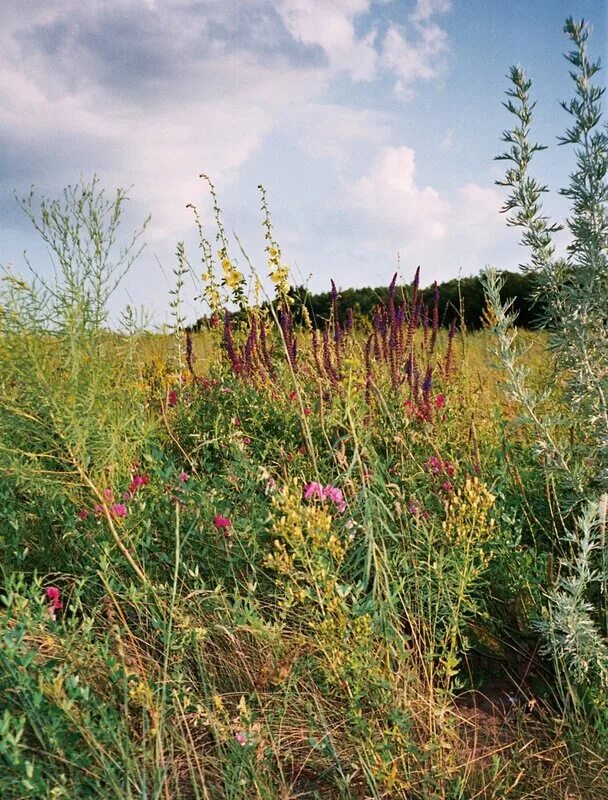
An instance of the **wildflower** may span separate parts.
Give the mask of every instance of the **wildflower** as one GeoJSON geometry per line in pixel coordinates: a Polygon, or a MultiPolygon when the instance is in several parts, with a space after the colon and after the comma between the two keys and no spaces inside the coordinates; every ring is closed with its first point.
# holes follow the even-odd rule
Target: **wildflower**
{"type": "Polygon", "coordinates": [[[444,394],[440,394],[435,397],[434,401],[436,409],[441,409],[445,407],[446,403],[446,398],[444,394]]]}
{"type": "Polygon", "coordinates": [[[109,502],[113,502],[113,493],[111,489],[107,488],[104,491],[104,498],[109,502]]]}
{"type": "Polygon", "coordinates": [[[347,505],[342,492],[339,488],[329,485],[324,486],[317,482],[309,482],[304,488],[304,499],[317,498],[321,500],[330,499],[336,506],[337,510],[341,513],[345,510],[347,505]]]}
{"type": "Polygon", "coordinates": [[[442,488],[447,492],[452,492],[454,487],[453,488],[453,484],[449,481],[445,481],[442,485],[442,488]]]}
{"type": "Polygon", "coordinates": [[[61,609],[63,606],[61,599],[61,594],[59,588],[52,585],[45,588],[45,594],[50,603],[52,604],[55,609],[61,609]]]}
{"type": "Polygon", "coordinates": [[[56,621],[56,611],[63,608],[63,604],[61,600],[61,593],[58,587],[50,585],[45,588],[45,595],[48,601],[47,611],[49,616],[52,621],[56,621]]]}
{"type": "Polygon", "coordinates": [[[186,472],[182,471],[178,477],[178,480],[184,483],[188,481],[189,480],[189,476],[186,472]]]}
{"type": "Polygon", "coordinates": [[[242,746],[246,745],[248,741],[248,739],[247,735],[243,732],[240,731],[235,734],[235,739],[238,744],[242,746]]]}
{"type": "Polygon", "coordinates": [[[167,404],[169,407],[173,407],[177,405],[177,392],[174,390],[170,390],[167,394],[167,404]]]}
{"type": "Polygon", "coordinates": [[[232,290],[236,289],[240,286],[244,279],[244,278],[241,272],[234,268],[232,268],[226,273],[225,278],[225,283],[228,288],[232,290]]]}
{"type": "Polygon", "coordinates": [[[216,515],[213,520],[215,527],[219,530],[224,530],[225,535],[229,535],[230,528],[232,527],[232,521],[228,518],[220,515],[216,515]]]}
{"type": "Polygon", "coordinates": [[[444,470],[448,476],[452,477],[455,473],[456,469],[454,465],[450,462],[446,462],[444,465],[444,470]]]}
{"type": "Polygon", "coordinates": [[[250,445],[252,440],[251,439],[251,438],[247,436],[243,436],[242,439],[242,443],[245,445],[250,445]]]}
{"type": "Polygon", "coordinates": [[[127,510],[126,506],[122,503],[114,503],[110,509],[110,513],[112,517],[121,517],[123,518],[127,516],[127,510]]]}
{"type": "Polygon", "coordinates": [[[133,477],[129,487],[129,491],[130,495],[133,495],[142,487],[149,484],[149,478],[147,474],[137,474],[133,476],[133,477]]]}
{"type": "Polygon", "coordinates": [[[296,390],[291,390],[288,395],[288,399],[293,402],[297,401],[298,397],[296,390]]]}
{"type": "Polygon", "coordinates": [[[85,520],[88,516],[89,513],[87,509],[81,509],[78,513],[77,517],[81,520],[85,520]]]}
{"type": "Polygon", "coordinates": [[[95,504],[93,511],[96,516],[101,516],[103,513],[103,506],[99,504],[95,504]]]}
{"type": "Polygon", "coordinates": [[[326,486],[324,492],[325,497],[331,500],[336,506],[337,510],[341,513],[345,512],[346,506],[346,502],[344,499],[342,491],[339,488],[331,486],[326,486]]]}
{"type": "Polygon", "coordinates": [[[304,491],[304,499],[310,499],[317,496],[320,500],[324,498],[324,488],[320,483],[316,482],[310,482],[305,486],[304,491]]]}
{"type": "Polygon", "coordinates": [[[312,409],[309,407],[304,407],[303,412],[305,416],[308,416],[312,413],[312,409]]]}
{"type": "Polygon", "coordinates": [[[429,458],[425,464],[425,469],[433,474],[437,475],[442,471],[443,467],[443,463],[441,459],[434,455],[429,458]]]}
{"type": "Polygon", "coordinates": [[[289,274],[289,268],[285,266],[280,266],[269,274],[270,280],[276,285],[284,285],[287,281],[289,274]]]}

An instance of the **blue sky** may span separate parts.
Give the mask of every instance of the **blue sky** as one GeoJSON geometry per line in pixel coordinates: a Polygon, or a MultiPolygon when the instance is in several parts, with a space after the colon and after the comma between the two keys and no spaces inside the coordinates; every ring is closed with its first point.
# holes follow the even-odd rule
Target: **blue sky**
{"type": "MultiPolygon", "coordinates": [[[[150,307],[157,322],[165,320],[176,242],[185,240],[195,268],[197,253],[189,201],[199,205],[209,236],[214,236],[208,200],[198,174],[206,171],[216,183],[227,230],[235,230],[260,273],[265,273],[258,184],[264,183],[283,256],[299,282],[306,281],[313,290],[325,290],[332,276],[341,287],[386,284],[398,264],[404,281],[421,265],[424,283],[477,272],[486,262],[514,270],[525,257],[516,232],[507,228],[498,210],[505,194],[493,184],[503,167],[492,159],[502,148],[499,135],[511,120],[501,105],[509,66],[520,62],[532,77],[537,106],[534,137],[551,147],[537,158],[538,176],[553,189],[564,185],[573,163],[571,150],[554,145],[569,120],[557,101],[572,96],[562,26],[567,15],[592,22],[591,52],[596,58],[608,52],[608,3],[604,0],[203,0],[4,0],[0,7],[0,264],[22,269],[24,248],[41,273],[52,268],[12,195],[35,189],[53,198],[67,185],[96,172],[105,187],[133,186],[126,227],[152,214],[145,250],[113,302],[115,309],[130,301],[150,307]]],[[[546,208],[560,218],[568,210],[554,194],[546,208]]],[[[188,313],[193,319],[204,310],[193,302],[194,287],[189,289],[188,313]]]]}

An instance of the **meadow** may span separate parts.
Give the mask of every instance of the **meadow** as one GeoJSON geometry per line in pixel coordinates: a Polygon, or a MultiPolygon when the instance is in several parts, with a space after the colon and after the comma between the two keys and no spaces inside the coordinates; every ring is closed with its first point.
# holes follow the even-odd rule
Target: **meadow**
{"type": "Polygon", "coordinates": [[[0,794],[1,798],[263,799],[386,798],[581,800],[608,797],[608,681],[606,531],[608,484],[608,344],[604,308],[608,293],[607,136],[597,130],[600,96],[594,92],[584,27],[568,21],[579,100],[572,110],[578,159],[570,190],[572,247],[566,259],[556,259],[540,201],[543,190],[529,175],[530,86],[522,70],[514,69],[509,103],[517,125],[506,134],[511,223],[522,227],[545,306],[544,330],[516,330],[496,269],[483,273],[487,302],[481,331],[441,323],[438,292],[422,295],[423,269],[404,284],[396,275],[371,317],[340,313],[340,293],[333,284],[329,317],[314,318],[294,294],[262,189],[268,282],[275,294],[268,303],[254,269],[249,281],[227,236],[214,186],[208,182],[216,211],[212,236],[194,210],[203,267],[193,266],[180,244],[171,298],[173,330],[164,336],[144,330],[128,308],[119,329],[109,329],[108,300],[138,252],[141,231],[120,249],[123,191],[108,197],[96,180],[70,188],[59,201],[27,198],[22,205],[55,258],[55,282],[4,275],[0,311],[0,794]],[[185,280],[194,271],[208,312],[201,330],[189,331],[182,311],[185,280]]]}

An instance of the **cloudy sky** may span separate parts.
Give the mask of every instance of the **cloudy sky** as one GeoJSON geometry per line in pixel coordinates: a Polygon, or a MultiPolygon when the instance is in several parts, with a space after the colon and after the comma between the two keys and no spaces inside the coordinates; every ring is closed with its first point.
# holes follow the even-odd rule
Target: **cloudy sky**
{"type": "MultiPolygon", "coordinates": [[[[258,184],[264,183],[283,255],[298,279],[316,290],[326,289],[332,276],[341,287],[386,284],[397,265],[406,280],[420,263],[425,283],[478,271],[487,262],[514,269],[525,255],[498,212],[504,193],[493,184],[504,168],[492,159],[501,150],[500,133],[511,121],[501,105],[509,65],[521,62],[534,80],[533,93],[538,100],[535,137],[552,147],[538,158],[538,175],[553,189],[566,184],[572,152],[554,145],[569,120],[557,101],[571,97],[562,26],[568,14],[593,23],[592,54],[603,55],[608,51],[608,2],[601,0],[262,0],[2,0],[0,7],[0,264],[22,268],[24,248],[43,273],[50,263],[13,198],[34,186],[39,193],[57,197],[64,186],[96,173],[107,189],[132,186],[127,225],[152,214],[146,248],[114,302],[117,306],[131,301],[148,305],[159,322],[166,318],[167,294],[177,241],[185,240],[195,266],[196,254],[193,219],[185,204],[197,203],[210,236],[214,236],[208,199],[198,175],[206,171],[216,184],[228,231],[235,230],[257,268],[265,271],[258,184]]],[[[557,198],[546,207],[558,216],[567,210],[557,198]]],[[[203,310],[190,302],[189,313],[193,318],[203,310]]]]}

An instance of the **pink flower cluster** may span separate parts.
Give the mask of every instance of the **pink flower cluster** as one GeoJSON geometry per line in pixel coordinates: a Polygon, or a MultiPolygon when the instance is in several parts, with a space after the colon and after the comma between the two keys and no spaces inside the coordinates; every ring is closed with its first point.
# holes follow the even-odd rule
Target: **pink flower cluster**
{"type": "Polygon", "coordinates": [[[127,500],[131,499],[134,494],[138,491],[144,486],[149,484],[149,476],[146,474],[142,474],[136,473],[133,477],[128,490],[125,494],[124,499],[127,500]]]}
{"type": "Polygon", "coordinates": [[[304,499],[317,498],[321,500],[329,499],[333,502],[339,512],[342,513],[345,511],[347,505],[342,492],[339,488],[329,485],[324,486],[317,482],[309,482],[304,488],[304,499]]]}
{"type": "MultiPolygon", "coordinates": [[[[128,513],[126,504],[144,486],[148,485],[150,480],[148,475],[136,472],[133,476],[128,490],[124,492],[123,498],[124,502],[115,502],[114,492],[109,488],[106,488],[102,495],[109,505],[109,513],[112,518],[125,518],[128,513]]],[[[103,516],[104,512],[104,506],[98,502],[92,509],[93,514],[97,517],[103,516]]],[[[89,513],[88,509],[81,509],[77,515],[80,520],[84,520],[88,517],[89,513]]]]}
{"type": "Polygon", "coordinates": [[[56,620],[56,611],[63,608],[63,604],[61,600],[61,591],[55,586],[47,586],[45,589],[45,595],[48,602],[47,608],[50,619],[54,621],[56,620]]]}
{"type": "Polygon", "coordinates": [[[225,537],[229,538],[232,526],[232,522],[231,519],[221,515],[216,515],[213,520],[214,525],[218,531],[223,531],[225,537]]]}
{"type": "Polygon", "coordinates": [[[434,455],[427,460],[424,466],[427,471],[435,475],[439,475],[444,473],[450,477],[454,476],[456,469],[454,465],[451,462],[445,461],[434,455]]]}
{"type": "Polygon", "coordinates": [[[404,402],[404,407],[408,416],[422,422],[432,422],[433,418],[433,406],[437,411],[446,407],[446,396],[443,394],[438,394],[432,400],[432,402],[428,399],[419,402],[409,399],[404,402]]]}

